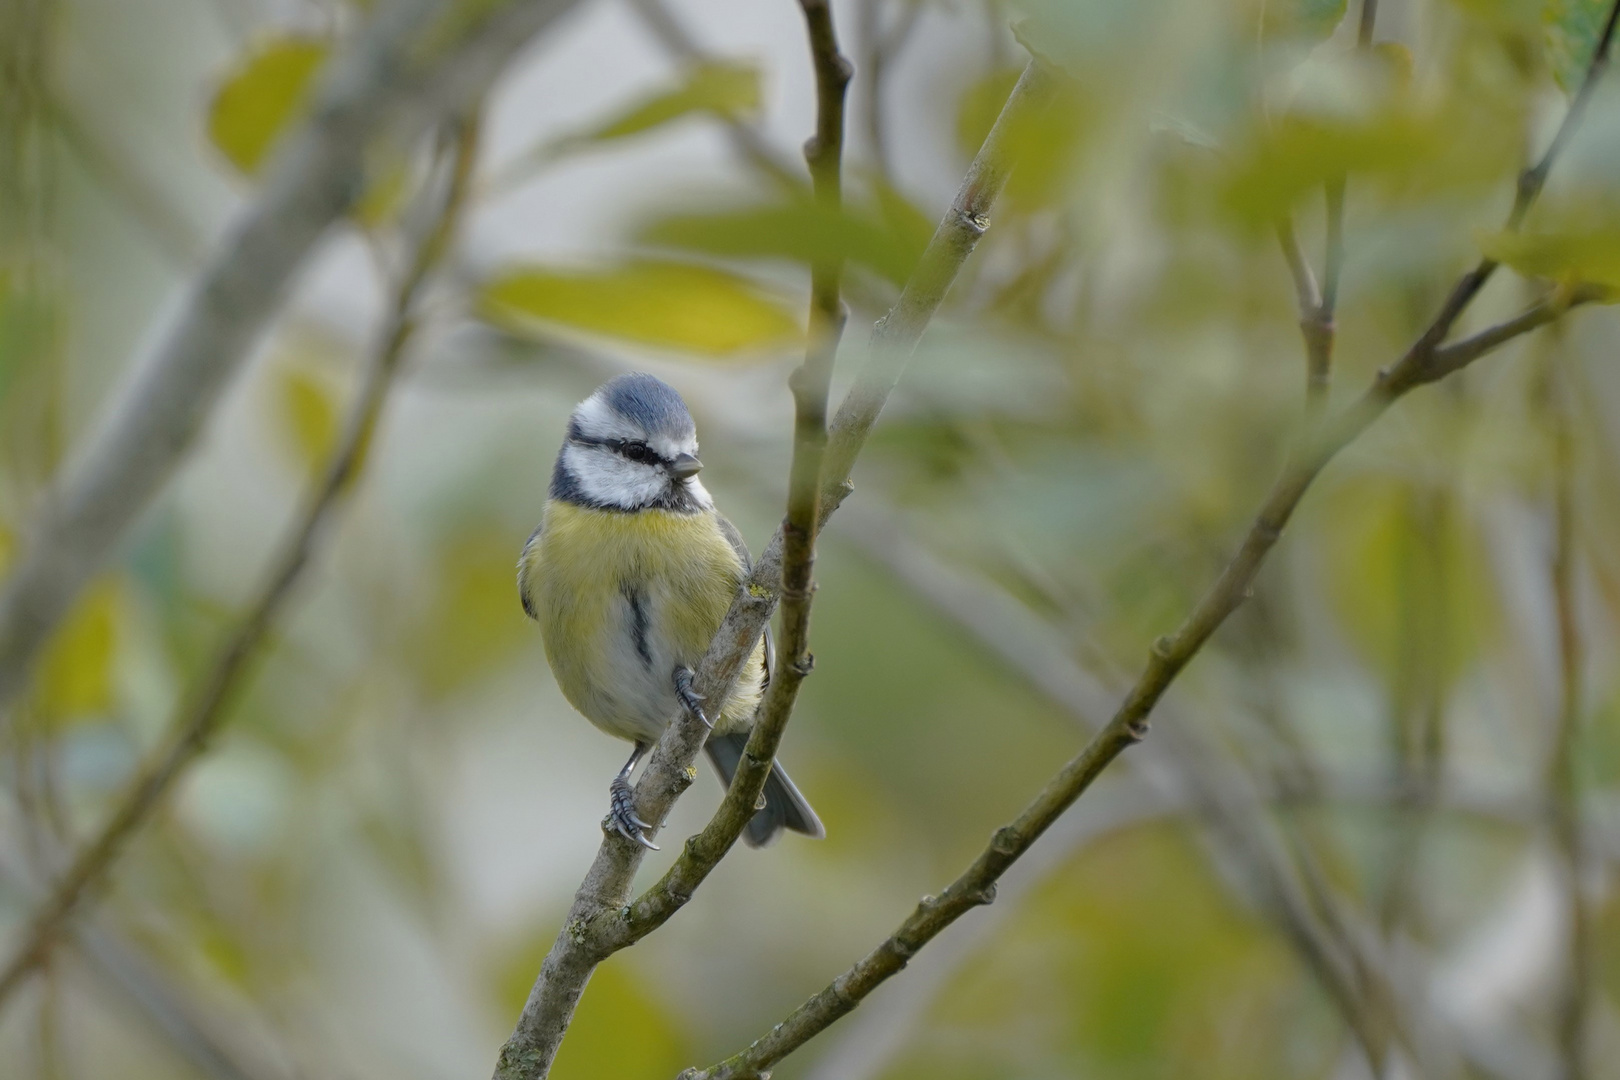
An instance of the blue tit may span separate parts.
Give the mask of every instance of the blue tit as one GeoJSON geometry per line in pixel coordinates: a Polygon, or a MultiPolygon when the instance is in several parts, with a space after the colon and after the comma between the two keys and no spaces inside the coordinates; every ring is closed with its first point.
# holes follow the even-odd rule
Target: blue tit
{"type": "MultiPolygon", "coordinates": [[[[630,798],[629,776],[636,764],[680,710],[690,710],[712,727],[705,751],[726,785],[739,764],[756,709],[770,678],[771,651],[768,633],[751,654],[729,699],[708,717],[691,687],[692,675],[750,568],[750,554],[737,529],[719,513],[697,476],[700,466],[694,421],[677,391],[649,374],[626,374],[606,383],[574,409],[554,470],[543,518],[523,549],[517,571],[523,610],[540,625],[545,652],[562,692],[575,708],[601,730],[634,743],[631,756],[610,784],[611,811],[603,826],[652,848],[630,798]]],[[[825,836],[823,825],[779,764],[775,764],[744,837],[752,847],[769,843],[785,828],[817,838],[825,836]]]]}

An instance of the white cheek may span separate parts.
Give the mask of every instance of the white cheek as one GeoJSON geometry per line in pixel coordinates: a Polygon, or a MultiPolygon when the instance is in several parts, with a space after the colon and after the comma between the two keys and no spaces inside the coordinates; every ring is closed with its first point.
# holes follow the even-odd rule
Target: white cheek
{"type": "Polygon", "coordinates": [[[684,482],[686,490],[700,506],[706,509],[713,509],[714,505],[712,498],[700,481],[694,477],[684,482]]]}
{"type": "Polygon", "coordinates": [[[564,450],[566,466],[576,479],[585,495],[592,501],[627,508],[643,505],[662,494],[668,482],[661,471],[653,467],[629,461],[617,454],[602,448],[571,445],[564,450]]]}

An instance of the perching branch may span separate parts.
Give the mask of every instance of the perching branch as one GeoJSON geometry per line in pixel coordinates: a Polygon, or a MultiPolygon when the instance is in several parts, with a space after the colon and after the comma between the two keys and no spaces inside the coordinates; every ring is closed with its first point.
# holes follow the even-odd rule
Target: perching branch
{"type": "Polygon", "coordinates": [[[384,137],[410,142],[444,118],[464,110],[532,35],[573,6],[578,0],[489,0],[476,6],[443,4],[440,0],[397,0],[384,6],[326,73],[306,124],[286,141],[257,199],[195,281],[173,327],[131,375],[109,416],[66,472],[0,596],[0,713],[4,713],[27,685],[29,670],[51,632],[181,461],[282,300],[293,277],[329,227],[351,209],[361,194],[368,149],[384,137]]]}
{"type": "MultiPolygon", "coordinates": [[[[1008,100],[894,309],[878,326],[873,351],[829,427],[822,463],[816,529],[820,529],[848,493],[851,467],[923,331],[961,267],[988,226],[988,212],[1011,169],[1007,133],[1025,110],[1039,106],[1046,77],[1031,66],[1008,100]]],[[[631,882],[645,852],[641,845],[610,834],[604,840],[528,998],[513,1035],[502,1049],[495,1073],[497,1080],[532,1080],[545,1076],[592,971],[607,956],[656,928],[690,897],[675,869],[632,906],[627,903],[631,882]]],[[[780,529],[761,554],[713,639],[695,675],[694,688],[708,701],[725,701],[776,604],[783,578],[785,534],[780,529]]],[[[700,721],[684,714],[666,728],[634,790],[636,815],[660,828],[672,805],[696,775],[691,768],[707,734],[700,721]]],[[[706,858],[701,837],[688,840],[688,862],[676,862],[682,875],[706,858]]]]}
{"type": "MultiPolygon", "coordinates": [[[[1381,371],[1359,400],[1305,435],[1261,507],[1236,555],[1176,631],[1153,642],[1146,666],[1107,725],[1059,771],[1014,820],[996,831],[988,847],[939,895],[926,897],[886,940],[747,1048],[707,1069],[684,1071],[680,1080],[752,1080],[853,1009],[882,982],[902,970],[909,958],[965,912],[994,900],[996,881],[1124,750],[1146,737],[1149,714],[1173,681],[1249,593],[1256,575],[1305,493],[1325,466],[1409,390],[1455,371],[1521,332],[1534,320],[1512,319],[1515,332],[1480,336],[1479,351],[1462,350],[1441,360],[1441,343],[1498,264],[1486,258],[1457,282],[1431,325],[1395,364],[1381,371]]],[[[1606,62],[1620,1],[1616,0],[1580,91],[1545,156],[1522,176],[1508,226],[1516,229],[1544,182],[1547,173],[1606,62]]]]}
{"type": "Polygon", "coordinates": [[[94,838],[80,849],[30,919],[22,940],[0,971],[0,1007],[48,955],[89,893],[103,883],[132,837],[146,824],[185,769],[202,753],[228,717],[228,711],[267,633],[293,592],[311,558],[321,533],[342,506],[364,464],[387,393],[416,328],[415,309],[428,274],[440,261],[458,222],[476,151],[476,124],[460,121],[440,208],[417,247],[395,294],[388,325],[336,445],[289,534],[284,539],[255,601],[176,715],[159,751],[141,767],[94,838]]]}

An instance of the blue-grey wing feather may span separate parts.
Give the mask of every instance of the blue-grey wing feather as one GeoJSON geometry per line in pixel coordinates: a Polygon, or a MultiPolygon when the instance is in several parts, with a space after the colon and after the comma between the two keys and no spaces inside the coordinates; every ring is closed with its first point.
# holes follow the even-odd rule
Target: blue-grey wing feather
{"type": "MultiPolygon", "coordinates": [[[[747,575],[752,569],[751,555],[744,539],[735,525],[722,515],[716,513],[717,523],[721,532],[738,556],[747,575]]],[[[771,630],[768,623],[764,631],[765,655],[765,674],[761,689],[769,686],[773,675],[775,666],[774,643],[771,630]]]]}

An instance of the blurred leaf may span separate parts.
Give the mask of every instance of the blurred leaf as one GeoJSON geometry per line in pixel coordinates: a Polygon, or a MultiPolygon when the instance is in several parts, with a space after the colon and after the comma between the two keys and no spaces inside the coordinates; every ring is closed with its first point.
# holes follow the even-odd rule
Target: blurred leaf
{"type": "Polygon", "coordinates": [[[1450,0],[1453,5],[1489,26],[1508,31],[1536,30],[1542,20],[1547,0],[1450,0]]]}
{"type": "Polygon", "coordinates": [[[1525,277],[1550,279],[1565,284],[1587,283],[1620,289],[1620,224],[1594,225],[1582,230],[1562,230],[1554,232],[1485,234],[1480,237],[1480,247],[1484,254],[1512,268],[1525,277]]]}
{"type": "Polygon", "coordinates": [[[840,257],[865,267],[897,285],[907,280],[933,230],[928,224],[919,230],[916,223],[927,220],[892,190],[880,201],[878,213],[849,205],[840,214],[805,199],[728,211],[673,215],[653,222],[641,230],[638,238],[644,243],[724,257],[784,259],[809,264],[840,257]]]}
{"type": "Polygon", "coordinates": [[[526,626],[515,593],[513,538],[504,529],[482,528],[459,534],[439,552],[433,579],[435,590],[431,611],[420,623],[421,633],[413,648],[414,669],[427,692],[437,698],[473,682],[504,662],[525,639],[526,626]]]}
{"type": "Polygon", "coordinates": [[[1545,0],[1543,14],[1548,57],[1555,79],[1567,93],[1573,93],[1578,88],[1591,61],[1606,18],[1612,6],[1611,0],[1545,0]]]}
{"type": "Polygon", "coordinates": [[[742,116],[759,109],[761,97],[759,71],[751,66],[722,62],[698,63],[686,71],[684,81],[672,89],[653,95],[633,105],[601,124],[575,137],[583,141],[607,141],[639,134],[695,113],[708,113],[724,116],[742,116]]]}
{"type": "Polygon", "coordinates": [[[258,41],[234,62],[222,81],[209,108],[207,127],[210,139],[236,168],[248,176],[258,176],[279,137],[303,114],[316,73],[330,52],[330,44],[321,39],[283,34],[258,41]]]}
{"type": "Polygon", "coordinates": [[[1345,16],[1348,7],[1347,0],[1268,0],[1263,6],[1262,34],[1266,42],[1281,38],[1297,39],[1313,43],[1324,41],[1332,35],[1345,16]]]}
{"type": "Polygon", "coordinates": [[[1347,173],[1375,181],[1386,191],[1409,191],[1451,195],[1460,189],[1494,185],[1515,163],[1517,140],[1489,102],[1459,103],[1434,111],[1416,111],[1400,88],[1399,64],[1387,58],[1376,66],[1389,99],[1368,108],[1332,108],[1289,114],[1261,133],[1248,151],[1232,158],[1222,199],[1235,216],[1252,224],[1268,224],[1331,178],[1347,173]]]}
{"type": "Polygon", "coordinates": [[[5,402],[10,391],[25,372],[32,369],[43,359],[48,357],[60,315],[58,303],[48,290],[20,282],[4,268],[0,268],[0,405],[5,402]]]}
{"type": "Polygon", "coordinates": [[[1330,598],[1351,641],[1361,654],[1380,671],[1390,685],[1396,687],[1411,664],[1431,665],[1442,685],[1450,685],[1480,653],[1500,622],[1493,571],[1483,536],[1448,494],[1385,478],[1370,478],[1345,485],[1328,506],[1325,554],[1330,598]]]}
{"type": "Polygon", "coordinates": [[[505,328],[521,331],[538,324],[551,324],[661,347],[726,357],[785,345],[799,337],[798,322],[744,278],[707,267],[664,261],[640,260],[601,270],[567,270],[533,266],[506,269],[484,282],[478,293],[481,316],[505,328]]]}
{"type": "Polygon", "coordinates": [[[956,133],[959,150],[970,159],[976,154],[995,122],[1022,72],[1022,66],[1005,68],[991,72],[969,85],[962,95],[958,104],[956,118],[956,133]]]}
{"type": "Polygon", "coordinates": [[[312,366],[289,364],[280,368],[276,375],[276,407],[281,428],[306,471],[312,471],[329,457],[337,438],[340,413],[333,379],[312,366]]]}
{"type": "Polygon", "coordinates": [[[115,579],[106,579],[87,590],[54,635],[41,660],[36,686],[36,700],[43,714],[57,723],[88,715],[103,715],[110,711],[114,701],[114,667],[118,645],[118,628],[124,600],[122,585],[115,579]]]}

